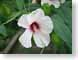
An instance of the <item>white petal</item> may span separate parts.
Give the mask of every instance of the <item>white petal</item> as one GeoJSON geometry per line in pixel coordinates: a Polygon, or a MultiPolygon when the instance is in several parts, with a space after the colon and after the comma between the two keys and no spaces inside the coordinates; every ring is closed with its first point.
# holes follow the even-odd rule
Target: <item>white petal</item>
{"type": "Polygon", "coordinates": [[[26,48],[30,48],[32,46],[31,42],[32,34],[28,28],[21,36],[19,39],[20,43],[26,48]]]}
{"type": "Polygon", "coordinates": [[[52,32],[53,28],[53,23],[50,17],[48,16],[43,16],[45,17],[41,18],[40,22],[39,20],[40,28],[41,32],[48,34],[52,32]]]}
{"type": "Polygon", "coordinates": [[[50,41],[50,39],[49,35],[46,35],[40,32],[36,32],[34,35],[34,40],[37,46],[38,47],[43,48],[49,45],[50,41]]]}
{"type": "Polygon", "coordinates": [[[60,6],[60,1],[58,0],[51,0],[50,2],[49,0],[49,5],[54,5],[55,8],[59,8],[60,6]]]}
{"type": "Polygon", "coordinates": [[[44,11],[40,8],[36,10],[31,13],[31,15],[35,17],[39,17],[44,16],[44,11]]]}
{"type": "Polygon", "coordinates": [[[41,0],[41,5],[48,3],[48,0],[41,0]]]}
{"type": "Polygon", "coordinates": [[[65,3],[66,0],[60,0],[60,1],[62,4],[65,3]]]}
{"type": "Polygon", "coordinates": [[[18,23],[18,26],[25,28],[29,27],[28,26],[27,15],[25,14],[23,15],[19,18],[17,25],[18,23]]]}
{"type": "Polygon", "coordinates": [[[29,19],[27,19],[29,22],[29,24],[33,24],[31,23],[33,22],[44,16],[44,11],[40,8],[36,10],[31,13],[26,17],[29,19]]]}

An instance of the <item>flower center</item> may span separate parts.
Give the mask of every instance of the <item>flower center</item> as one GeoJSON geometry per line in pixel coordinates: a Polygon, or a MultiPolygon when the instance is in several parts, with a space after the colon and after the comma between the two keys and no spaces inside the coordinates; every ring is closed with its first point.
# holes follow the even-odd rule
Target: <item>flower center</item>
{"type": "Polygon", "coordinates": [[[35,32],[40,28],[38,23],[37,22],[33,22],[30,26],[30,30],[33,32],[35,32]]]}

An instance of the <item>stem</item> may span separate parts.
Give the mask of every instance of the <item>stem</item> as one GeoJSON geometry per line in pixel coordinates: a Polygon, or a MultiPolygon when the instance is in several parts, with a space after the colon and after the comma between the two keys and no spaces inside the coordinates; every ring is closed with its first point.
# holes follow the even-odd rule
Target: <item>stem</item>
{"type": "Polygon", "coordinates": [[[44,48],[42,48],[40,52],[40,54],[43,54],[44,50],[46,49],[44,48]]]}
{"type": "Polygon", "coordinates": [[[2,24],[3,25],[4,25],[12,21],[22,13],[20,12],[18,12],[15,16],[2,24]]]}
{"type": "Polygon", "coordinates": [[[4,50],[3,53],[7,54],[11,49],[17,40],[18,36],[23,32],[20,31],[16,33],[16,36],[15,34],[11,41],[8,45],[4,50]]]}

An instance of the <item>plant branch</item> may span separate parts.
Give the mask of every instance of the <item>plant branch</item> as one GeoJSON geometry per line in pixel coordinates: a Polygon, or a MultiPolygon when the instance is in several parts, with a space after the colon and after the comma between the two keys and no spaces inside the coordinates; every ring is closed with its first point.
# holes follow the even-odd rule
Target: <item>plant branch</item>
{"type": "Polygon", "coordinates": [[[16,13],[15,17],[14,15],[13,18],[10,19],[2,24],[3,25],[4,25],[12,21],[21,14],[21,12],[17,12],[19,13],[16,13]]]}
{"type": "Polygon", "coordinates": [[[46,49],[44,48],[42,48],[40,52],[40,54],[43,54],[44,50],[46,49]]]}
{"type": "Polygon", "coordinates": [[[7,54],[11,49],[17,40],[17,39],[22,32],[23,31],[20,31],[16,33],[16,36],[15,34],[11,41],[8,45],[3,51],[3,53],[7,54]]]}

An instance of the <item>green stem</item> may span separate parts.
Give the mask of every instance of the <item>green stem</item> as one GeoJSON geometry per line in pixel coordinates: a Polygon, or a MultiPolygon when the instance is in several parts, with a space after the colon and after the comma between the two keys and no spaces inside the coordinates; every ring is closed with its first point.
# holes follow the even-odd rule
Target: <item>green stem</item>
{"type": "Polygon", "coordinates": [[[44,48],[42,48],[40,52],[40,54],[43,54],[44,50],[46,49],[44,48]]]}
{"type": "Polygon", "coordinates": [[[10,19],[2,24],[0,25],[4,25],[11,22],[12,21],[21,14],[21,12],[17,12],[19,13],[16,13],[15,17],[14,15],[13,18],[10,19]]]}

